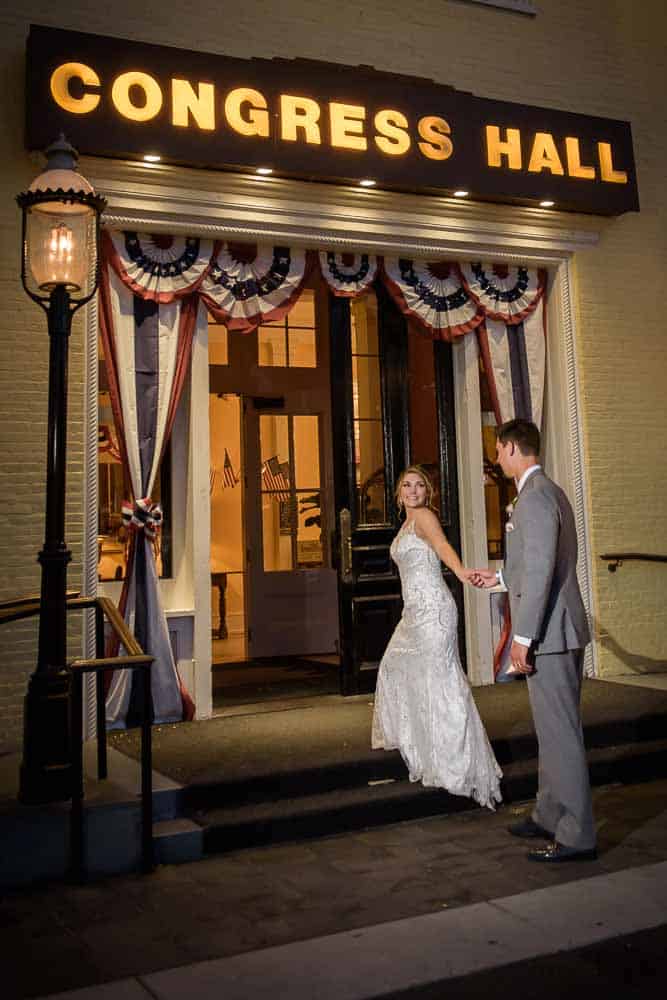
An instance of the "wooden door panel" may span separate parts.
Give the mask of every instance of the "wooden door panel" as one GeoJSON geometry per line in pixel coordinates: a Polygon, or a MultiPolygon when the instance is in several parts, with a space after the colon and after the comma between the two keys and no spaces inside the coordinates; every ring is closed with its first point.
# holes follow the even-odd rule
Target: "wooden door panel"
{"type": "MultiPolygon", "coordinates": [[[[359,436],[355,423],[355,406],[359,414],[359,385],[353,386],[353,363],[351,309],[349,300],[331,296],[330,314],[332,393],[332,420],[334,432],[334,488],[336,508],[336,534],[334,552],[339,575],[339,597],[343,694],[373,691],[380,659],[403,610],[398,573],[390,557],[390,545],[399,525],[393,494],[398,475],[411,461],[410,411],[410,386],[408,378],[408,335],[407,322],[382,286],[377,289],[377,338],[379,349],[384,469],[373,477],[375,494],[384,487],[385,523],[359,523],[360,513],[368,509],[359,498],[359,456],[355,455],[355,442],[359,436]],[[347,510],[352,515],[339,518],[347,510]]],[[[459,549],[459,535],[453,382],[451,344],[435,343],[432,358],[436,407],[431,406],[437,439],[437,454],[433,456],[444,510],[443,525],[453,545],[459,549]]],[[[446,570],[445,575],[459,606],[462,597],[458,581],[446,570]]],[[[460,648],[464,659],[465,649],[461,631],[460,648]]],[[[459,627],[463,628],[462,608],[459,627]]]]}

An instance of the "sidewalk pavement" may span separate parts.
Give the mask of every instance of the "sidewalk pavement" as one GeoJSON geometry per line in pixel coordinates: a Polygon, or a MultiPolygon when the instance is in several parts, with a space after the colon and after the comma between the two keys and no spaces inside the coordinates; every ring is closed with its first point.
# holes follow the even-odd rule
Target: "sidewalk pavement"
{"type": "MultiPolygon", "coordinates": [[[[584,977],[604,987],[607,1000],[625,977],[641,977],[642,988],[660,974],[667,941],[667,780],[637,785],[600,787],[593,791],[601,856],[594,862],[539,866],[526,860],[527,844],[507,835],[506,825],[529,810],[529,804],[492,813],[481,809],[306,842],[249,849],[182,866],[164,866],[148,877],[125,876],[84,886],[54,885],[8,894],[0,905],[5,995],[17,999],[85,987],[74,997],[99,1000],[224,996],[225,1000],[271,998],[358,1000],[371,997],[483,996],[503,982],[516,998],[534,996],[544,1000],[584,977]]],[[[631,982],[624,984],[623,997],[636,995],[631,982]]]]}

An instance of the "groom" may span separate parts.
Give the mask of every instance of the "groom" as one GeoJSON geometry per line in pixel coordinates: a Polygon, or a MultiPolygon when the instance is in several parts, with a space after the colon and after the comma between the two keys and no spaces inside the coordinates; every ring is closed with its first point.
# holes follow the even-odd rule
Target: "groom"
{"type": "Polygon", "coordinates": [[[591,639],[576,575],[577,541],[573,511],[564,491],[546,476],[538,462],[540,435],[536,425],[516,418],[497,428],[496,456],[503,473],[517,481],[518,497],[512,517],[506,526],[506,558],[503,571],[478,571],[483,585],[490,588],[500,582],[509,593],[513,632],[510,659],[514,671],[528,676],[529,694],[539,748],[539,784],[536,805],[531,817],[509,826],[509,832],[521,838],[544,838],[552,843],[528,853],[530,861],[557,862],[594,859],[597,855],[589,778],[580,713],[580,697],[584,648],[591,639]]]}

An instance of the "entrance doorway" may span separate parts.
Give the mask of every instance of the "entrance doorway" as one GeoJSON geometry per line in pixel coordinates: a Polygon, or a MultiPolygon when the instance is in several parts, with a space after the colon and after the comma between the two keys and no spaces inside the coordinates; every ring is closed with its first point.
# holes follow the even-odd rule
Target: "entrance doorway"
{"type": "Polygon", "coordinates": [[[337,575],[332,563],[331,544],[334,524],[329,337],[326,291],[317,287],[305,288],[287,317],[247,335],[209,324],[211,477],[211,579],[214,706],[219,709],[253,701],[339,692],[337,575]]]}

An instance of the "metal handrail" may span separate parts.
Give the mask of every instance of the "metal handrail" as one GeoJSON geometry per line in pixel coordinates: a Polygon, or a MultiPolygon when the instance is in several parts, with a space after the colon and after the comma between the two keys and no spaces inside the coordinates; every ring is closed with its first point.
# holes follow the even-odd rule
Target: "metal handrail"
{"type": "Polygon", "coordinates": [[[600,555],[601,559],[608,562],[608,567],[609,572],[615,572],[625,561],[640,561],[662,563],[667,563],[667,555],[663,555],[631,552],[604,554],[600,555]]]}
{"type": "MultiPolygon", "coordinates": [[[[92,658],[77,658],[66,666],[72,678],[70,725],[71,742],[73,750],[73,785],[70,815],[70,863],[72,874],[79,879],[85,875],[84,855],[83,704],[83,675],[89,673],[95,674],[96,682],[97,742],[97,760],[98,780],[105,780],[108,775],[105,706],[104,675],[107,670],[126,669],[139,670],[141,711],[141,785],[142,845],[141,850],[142,868],[146,873],[154,869],[153,853],[151,671],[154,656],[145,653],[130,631],[113,601],[105,597],[79,597],[78,592],[70,591],[67,596],[67,610],[95,609],[96,656],[92,658]],[[122,656],[105,656],[105,616],[127,654],[122,656]]],[[[41,604],[39,596],[31,595],[26,597],[0,602],[0,624],[31,617],[39,613],[41,604]]]]}

